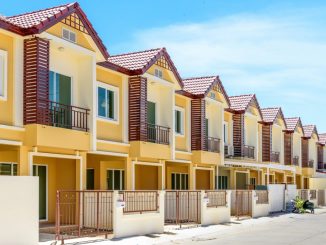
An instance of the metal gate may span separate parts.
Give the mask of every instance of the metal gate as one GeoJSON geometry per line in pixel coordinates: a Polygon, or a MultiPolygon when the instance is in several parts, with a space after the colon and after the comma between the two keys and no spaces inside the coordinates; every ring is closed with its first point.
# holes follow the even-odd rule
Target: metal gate
{"type": "Polygon", "coordinates": [[[252,214],[252,191],[250,190],[234,190],[233,192],[232,190],[231,201],[231,215],[239,218],[241,216],[251,216],[252,214]]]}
{"type": "Polygon", "coordinates": [[[318,190],[318,196],[317,194],[318,202],[318,206],[326,206],[325,199],[325,190],[318,190]]]}
{"type": "Polygon", "coordinates": [[[199,224],[201,217],[201,191],[166,191],[165,196],[165,223],[168,224],[179,224],[179,225],[183,224],[192,223],[199,224]]]}
{"type": "Polygon", "coordinates": [[[107,236],[107,234],[112,233],[113,227],[113,218],[112,214],[113,202],[113,191],[57,191],[56,208],[56,239],[61,240],[79,237],[103,235],[107,236]]]}

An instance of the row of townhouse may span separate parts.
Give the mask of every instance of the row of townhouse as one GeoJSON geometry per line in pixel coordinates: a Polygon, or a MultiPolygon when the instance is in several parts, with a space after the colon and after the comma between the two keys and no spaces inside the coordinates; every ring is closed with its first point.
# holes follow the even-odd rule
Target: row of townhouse
{"type": "Polygon", "coordinates": [[[323,169],[326,161],[326,135],[319,136],[315,126],[302,126],[300,118],[284,118],[281,108],[261,109],[255,95],[228,96],[218,76],[182,79],[165,48],[118,55],[109,55],[101,40],[77,2],[66,5],[10,17],[0,17],[0,175],[39,176],[39,218],[52,223],[55,219],[56,190],[99,189],[104,190],[217,189],[248,189],[271,183],[296,183],[299,188],[309,188],[309,177],[314,176],[316,169],[323,169]]]}

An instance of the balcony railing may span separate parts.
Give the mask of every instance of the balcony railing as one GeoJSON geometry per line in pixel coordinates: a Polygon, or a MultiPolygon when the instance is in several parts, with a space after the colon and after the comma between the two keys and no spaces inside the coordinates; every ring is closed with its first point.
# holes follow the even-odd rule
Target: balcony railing
{"type": "Polygon", "coordinates": [[[307,167],[309,168],[313,168],[314,166],[314,160],[309,160],[308,162],[308,166],[307,167]]]}
{"type": "Polygon", "coordinates": [[[294,156],[293,159],[293,163],[291,163],[295,166],[299,166],[299,156],[294,156]]]}
{"type": "Polygon", "coordinates": [[[220,153],[220,139],[212,137],[207,137],[207,150],[210,152],[220,153]]]}
{"type": "Polygon", "coordinates": [[[68,105],[63,104],[48,100],[39,100],[37,104],[37,122],[40,124],[57,127],[86,131],[86,133],[89,129],[88,124],[89,109],[68,105]]]}
{"type": "Polygon", "coordinates": [[[244,157],[249,158],[255,159],[255,147],[253,146],[244,145],[244,157]]]}
{"type": "Polygon", "coordinates": [[[322,162],[319,162],[318,165],[318,170],[325,170],[326,168],[326,163],[322,162]]]}
{"type": "Polygon", "coordinates": [[[146,125],[147,129],[147,141],[150,142],[154,143],[161,144],[169,145],[169,139],[170,129],[171,128],[158,125],[151,124],[147,123],[146,125]]]}
{"type": "Polygon", "coordinates": [[[279,163],[280,161],[280,154],[281,153],[272,151],[271,154],[271,162],[279,163]]]}

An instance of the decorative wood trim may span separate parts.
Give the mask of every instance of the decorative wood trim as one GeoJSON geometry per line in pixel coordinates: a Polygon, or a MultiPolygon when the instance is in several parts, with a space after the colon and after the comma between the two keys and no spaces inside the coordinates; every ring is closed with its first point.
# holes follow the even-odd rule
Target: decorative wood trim
{"type": "Polygon", "coordinates": [[[302,139],[302,145],[301,143],[302,147],[302,167],[308,167],[309,157],[309,139],[303,138],[302,139]]]}
{"type": "Polygon", "coordinates": [[[262,127],[262,161],[265,162],[270,162],[271,160],[272,142],[272,125],[267,124],[263,124],[262,127]]]}
{"type": "Polygon", "coordinates": [[[36,37],[33,38],[24,40],[24,108],[24,125],[36,123],[47,124],[49,123],[49,117],[39,115],[39,109],[41,108],[43,112],[49,107],[47,102],[49,97],[49,41],[47,40],[36,37]]]}
{"type": "Polygon", "coordinates": [[[147,121],[147,79],[144,77],[138,76],[136,77],[130,77],[129,80],[129,141],[146,141],[147,137],[147,127],[146,129],[147,121]]]}
{"type": "Polygon", "coordinates": [[[234,156],[237,157],[243,157],[244,155],[244,114],[242,113],[240,114],[233,114],[233,138],[234,156]]]}
{"type": "Polygon", "coordinates": [[[293,143],[293,134],[291,133],[284,133],[284,164],[287,165],[292,165],[293,161],[293,155],[292,151],[293,143]]]}
{"type": "Polygon", "coordinates": [[[205,141],[206,129],[206,104],[204,99],[196,99],[191,101],[191,149],[194,150],[207,150],[207,145],[205,141]]]}

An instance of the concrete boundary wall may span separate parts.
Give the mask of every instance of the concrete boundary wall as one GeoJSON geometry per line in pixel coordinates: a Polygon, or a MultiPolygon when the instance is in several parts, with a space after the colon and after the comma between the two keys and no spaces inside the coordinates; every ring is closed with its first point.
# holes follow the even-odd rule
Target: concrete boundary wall
{"type": "Polygon", "coordinates": [[[123,213],[123,209],[124,205],[119,198],[119,194],[115,190],[113,200],[113,227],[114,237],[118,238],[156,233],[156,234],[164,232],[164,191],[159,191],[159,195],[158,200],[159,206],[158,211],[154,212],[132,213],[123,213]]]}
{"type": "Polygon", "coordinates": [[[0,243],[8,245],[33,245],[38,244],[39,234],[39,196],[38,177],[22,176],[0,176],[0,243]]]}
{"type": "Polygon", "coordinates": [[[268,216],[270,211],[270,192],[268,192],[268,203],[261,204],[257,204],[258,197],[257,196],[256,191],[253,191],[252,200],[252,218],[254,218],[268,216]]]}
{"type": "Polygon", "coordinates": [[[269,196],[270,210],[271,213],[276,212],[280,212],[285,210],[285,185],[283,184],[272,184],[268,185],[269,196]]]}
{"type": "Polygon", "coordinates": [[[205,226],[209,225],[213,225],[223,223],[230,222],[231,218],[231,191],[227,191],[226,198],[226,206],[211,207],[207,207],[209,200],[205,198],[205,193],[206,192],[202,191],[201,200],[201,225],[205,226]]]}

